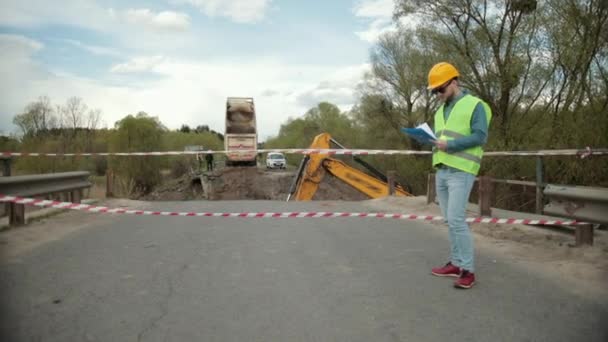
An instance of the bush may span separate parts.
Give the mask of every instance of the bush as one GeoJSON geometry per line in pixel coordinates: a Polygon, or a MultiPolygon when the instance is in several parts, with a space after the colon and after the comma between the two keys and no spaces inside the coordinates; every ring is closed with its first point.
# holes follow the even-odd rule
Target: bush
{"type": "MultiPolygon", "coordinates": [[[[130,115],[116,123],[116,134],[110,139],[110,150],[117,152],[149,152],[161,150],[163,132],[166,130],[157,118],[149,117],[146,113],[140,112],[136,116],[130,115]]],[[[144,156],[139,157],[115,157],[111,159],[110,164],[118,176],[126,180],[130,187],[129,192],[145,194],[151,191],[161,180],[160,169],[161,161],[158,157],[144,156]]]]}
{"type": "Polygon", "coordinates": [[[181,177],[189,173],[189,172],[193,167],[194,166],[189,158],[183,157],[179,157],[171,161],[171,173],[172,177],[177,178],[181,177]]]}

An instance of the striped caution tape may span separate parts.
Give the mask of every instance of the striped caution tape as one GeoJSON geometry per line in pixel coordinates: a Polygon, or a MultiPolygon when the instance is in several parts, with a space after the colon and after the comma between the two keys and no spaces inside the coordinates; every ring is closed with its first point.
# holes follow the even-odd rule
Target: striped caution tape
{"type": "MultiPolygon", "coordinates": [[[[74,210],[98,213],[159,216],[207,217],[256,218],[342,218],[346,217],[369,218],[387,218],[409,220],[434,221],[443,221],[444,217],[438,216],[394,213],[368,213],[346,212],[243,212],[237,213],[189,212],[153,211],[118,208],[111,208],[78,203],[64,202],[4,195],[0,195],[0,202],[14,203],[19,204],[42,207],[74,210]]],[[[484,218],[478,217],[476,218],[467,218],[465,222],[472,223],[519,224],[536,225],[546,225],[563,226],[584,225],[588,223],[571,220],[549,220],[484,218]]]]}
{"type": "MultiPolygon", "coordinates": [[[[432,151],[400,150],[356,149],[260,149],[258,150],[218,150],[196,151],[168,151],[146,152],[110,152],[88,153],[49,153],[27,152],[0,152],[0,155],[6,157],[79,157],[102,156],[167,156],[190,155],[213,154],[242,153],[266,153],[277,152],[287,154],[300,154],[353,155],[431,155],[432,151]]],[[[608,155],[608,148],[597,148],[593,149],[588,147],[585,149],[570,149],[548,150],[526,151],[493,151],[485,152],[483,156],[578,156],[585,158],[595,155],[608,155]]]]}

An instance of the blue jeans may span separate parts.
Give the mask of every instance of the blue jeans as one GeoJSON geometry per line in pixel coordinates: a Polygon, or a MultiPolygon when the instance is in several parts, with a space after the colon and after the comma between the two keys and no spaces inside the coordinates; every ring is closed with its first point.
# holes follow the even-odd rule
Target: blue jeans
{"type": "Polygon", "coordinates": [[[439,168],[436,175],[436,193],[443,216],[447,221],[449,229],[450,248],[451,252],[450,260],[454,265],[474,273],[474,249],[472,236],[468,225],[465,221],[466,217],[466,209],[470,193],[475,180],[475,175],[449,167],[445,168],[439,168]]]}

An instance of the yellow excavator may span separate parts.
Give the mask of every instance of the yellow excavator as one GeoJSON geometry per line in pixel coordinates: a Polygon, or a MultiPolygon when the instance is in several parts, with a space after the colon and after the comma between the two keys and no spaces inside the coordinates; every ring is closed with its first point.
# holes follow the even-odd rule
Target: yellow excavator
{"type": "MultiPolygon", "coordinates": [[[[288,194],[287,201],[292,198],[298,201],[306,201],[312,199],[319,186],[326,172],[371,198],[378,198],[390,195],[386,176],[361,159],[355,156],[354,160],[366,168],[373,176],[350,166],[342,161],[331,158],[326,154],[308,154],[302,160],[288,194]]],[[[310,147],[312,149],[330,149],[332,143],[342,149],[345,149],[327,133],[322,133],[315,137],[310,147]]],[[[395,196],[412,196],[401,184],[395,184],[395,196]]]]}

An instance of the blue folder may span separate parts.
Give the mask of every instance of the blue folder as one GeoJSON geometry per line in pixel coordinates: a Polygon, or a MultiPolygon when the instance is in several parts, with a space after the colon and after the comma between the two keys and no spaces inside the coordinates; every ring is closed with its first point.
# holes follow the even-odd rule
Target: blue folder
{"type": "Polygon", "coordinates": [[[417,128],[401,128],[402,132],[408,135],[420,143],[425,144],[434,145],[435,139],[425,131],[423,129],[417,128]]]}

